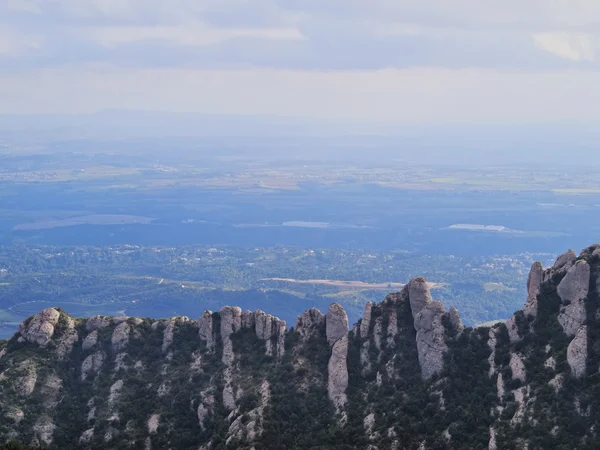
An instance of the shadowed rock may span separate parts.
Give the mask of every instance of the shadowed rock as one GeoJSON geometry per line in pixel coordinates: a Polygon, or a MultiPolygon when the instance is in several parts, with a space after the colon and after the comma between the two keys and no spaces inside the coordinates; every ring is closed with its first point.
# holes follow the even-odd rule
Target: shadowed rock
{"type": "Polygon", "coordinates": [[[198,320],[198,327],[199,329],[198,334],[201,340],[206,341],[207,348],[211,349],[214,347],[213,328],[213,314],[211,310],[206,310],[198,320]]]}
{"type": "Polygon", "coordinates": [[[464,326],[460,317],[458,310],[453,306],[452,306],[449,311],[449,317],[450,323],[454,329],[458,331],[462,331],[464,328],[464,326]]]}
{"type": "Polygon", "coordinates": [[[577,258],[577,256],[575,252],[571,249],[570,249],[565,253],[560,255],[555,262],[553,266],[553,269],[557,270],[562,268],[567,265],[574,262],[577,258]]]}
{"type": "Polygon", "coordinates": [[[302,315],[297,318],[295,329],[305,340],[316,332],[323,324],[325,320],[325,317],[321,311],[316,308],[311,308],[303,313],[302,315]]]}
{"type": "Polygon", "coordinates": [[[537,316],[538,301],[537,297],[539,293],[540,287],[543,279],[544,271],[542,264],[539,262],[534,262],[531,268],[528,277],[527,286],[528,296],[523,310],[525,314],[535,317],[537,316]]]}
{"type": "Polygon", "coordinates": [[[581,260],[568,269],[567,273],[558,286],[557,292],[562,301],[565,306],[559,314],[558,319],[565,333],[570,336],[574,336],[586,320],[586,313],[584,299],[588,296],[590,277],[590,267],[586,261],[581,260]]]}
{"type": "Polygon", "coordinates": [[[588,339],[587,326],[581,326],[577,332],[576,335],[570,343],[567,349],[567,361],[571,369],[573,376],[577,378],[580,378],[586,374],[586,362],[588,354],[588,339]]]}
{"type": "Polygon", "coordinates": [[[367,338],[370,327],[371,316],[373,304],[371,301],[366,303],[363,317],[360,326],[360,336],[363,338],[367,338]]]}

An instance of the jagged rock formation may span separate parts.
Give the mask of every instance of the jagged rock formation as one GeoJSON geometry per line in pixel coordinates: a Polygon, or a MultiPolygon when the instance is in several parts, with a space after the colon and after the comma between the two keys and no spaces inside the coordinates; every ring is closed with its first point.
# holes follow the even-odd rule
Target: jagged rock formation
{"type": "Polygon", "coordinates": [[[538,301],[537,299],[543,278],[544,271],[541,262],[534,262],[529,273],[527,284],[527,291],[528,295],[523,310],[526,315],[535,317],[537,314],[537,309],[538,301]]]}
{"type": "Polygon", "coordinates": [[[303,340],[306,340],[312,336],[314,336],[323,325],[325,320],[324,314],[319,310],[315,308],[311,308],[303,313],[302,315],[297,318],[295,329],[299,333],[303,340]]]}
{"type": "Polygon", "coordinates": [[[578,261],[569,268],[566,274],[558,286],[557,292],[561,299],[564,306],[561,310],[558,320],[567,335],[574,336],[585,321],[586,317],[586,313],[584,301],[588,294],[590,279],[590,269],[589,265],[585,260],[578,261]]]}
{"type": "Polygon", "coordinates": [[[529,273],[525,306],[504,323],[478,328],[464,327],[457,310],[433,300],[425,278],[412,279],[400,293],[390,294],[382,302],[366,304],[363,319],[349,331],[347,315],[341,305],[332,304],[326,315],[313,308],[299,316],[293,329],[287,329],[284,322],[262,311],[245,311],[229,305],[216,312],[207,311],[196,321],[181,317],[161,320],[96,316],[86,320],[73,318],[52,307],[26,320],[12,339],[0,342],[0,441],[16,440],[28,445],[55,448],[188,448],[212,450],[310,448],[353,449],[506,448],[525,449],[600,448],[600,406],[598,374],[600,370],[600,244],[586,249],[578,256],[570,250],[546,271],[536,262],[529,273]]]}
{"type": "Polygon", "coordinates": [[[22,324],[20,325],[19,330],[22,337],[29,342],[43,346],[48,344],[54,334],[54,328],[57,324],[60,317],[59,311],[53,308],[48,308],[33,316],[22,324]]]}
{"type": "Polygon", "coordinates": [[[347,364],[348,342],[348,317],[343,307],[337,303],[333,303],[328,310],[325,320],[327,341],[332,347],[331,355],[328,364],[328,394],[335,407],[338,412],[342,410],[347,401],[346,390],[348,386],[348,371],[347,364]]]}

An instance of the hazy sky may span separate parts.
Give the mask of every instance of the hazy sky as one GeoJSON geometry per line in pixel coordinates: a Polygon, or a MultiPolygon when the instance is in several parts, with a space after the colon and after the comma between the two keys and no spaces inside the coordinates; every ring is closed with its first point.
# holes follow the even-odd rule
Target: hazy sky
{"type": "Polygon", "coordinates": [[[379,120],[394,122],[522,122],[573,119],[600,120],[600,0],[155,0],[0,0],[0,113],[85,113],[107,108],[119,108],[214,113],[259,114],[379,120]]]}

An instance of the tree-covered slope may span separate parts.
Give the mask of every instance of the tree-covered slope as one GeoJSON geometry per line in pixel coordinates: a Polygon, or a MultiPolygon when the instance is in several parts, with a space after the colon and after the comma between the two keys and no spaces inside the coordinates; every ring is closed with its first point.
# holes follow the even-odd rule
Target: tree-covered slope
{"type": "Polygon", "coordinates": [[[570,250],[546,271],[538,262],[531,267],[526,305],[506,322],[491,327],[464,328],[457,312],[432,299],[425,278],[412,279],[400,293],[388,295],[380,304],[367,304],[363,318],[349,330],[347,314],[341,306],[333,303],[325,315],[314,308],[303,313],[293,327],[263,311],[245,312],[236,307],[224,307],[218,312],[207,311],[197,320],[180,317],[160,320],[97,316],[79,320],[51,307],[27,319],[13,338],[0,344],[0,441],[47,448],[218,449],[411,449],[600,448],[600,372],[599,306],[597,280],[600,273],[600,245],[585,249],[579,257],[570,250]]]}

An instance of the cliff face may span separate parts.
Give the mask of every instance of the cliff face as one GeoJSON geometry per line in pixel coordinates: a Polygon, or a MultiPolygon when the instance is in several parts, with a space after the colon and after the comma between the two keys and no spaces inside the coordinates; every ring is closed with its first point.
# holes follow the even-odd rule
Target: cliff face
{"type": "Polygon", "coordinates": [[[160,320],[100,316],[77,320],[52,307],[26,320],[11,340],[0,343],[0,440],[50,448],[238,449],[347,449],[600,448],[600,409],[600,347],[599,306],[600,246],[592,246],[581,253],[567,252],[547,271],[537,262],[531,267],[526,305],[505,323],[489,328],[463,328],[457,309],[445,310],[444,305],[432,299],[425,278],[412,279],[400,293],[388,295],[380,304],[367,303],[363,319],[349,331],[347,315],[341,306],[333,303],[325,315],[315,309],[304,312],[290,330],[283,321],[262,311],[244,311],[236,307],[224,307],[220,312],[206,312],[197,320],[181,317],[160,320]]]}

